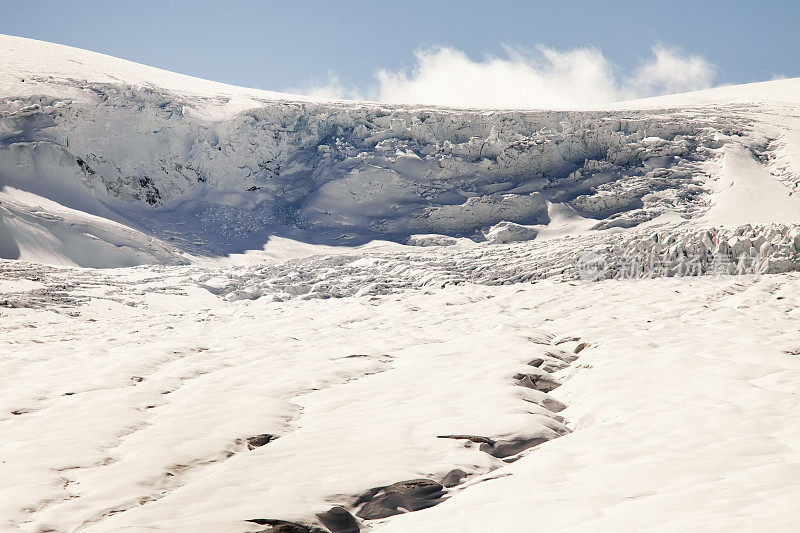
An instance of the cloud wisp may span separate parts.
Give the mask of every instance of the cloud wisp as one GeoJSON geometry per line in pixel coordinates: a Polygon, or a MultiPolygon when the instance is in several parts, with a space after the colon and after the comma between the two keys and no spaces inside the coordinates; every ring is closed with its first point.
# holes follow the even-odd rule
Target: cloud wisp
{"type": "Polygon", "coordinates": [[[679,50],[662,46],[653,47],[651,56],[629,75],[623,75],[597,48],[579,48],[563,51],[539,45],[532,53],[507,47],[503,56],[487,56],[479,61],[454,48],[442,47],[418,50],[414,55],[416,61],[411,69],[377,71],[374,85],[364,90],[343,87],[336,74],[329,74],[327,83],[297,91],[311,96],[342,99],[372,100],[390,103],[439,105],[457,107],[512,108],[572,108],[589,107],[622,100],[703,89],[713,86],[715,68],[701,56],[685,54],[679,50]]]}

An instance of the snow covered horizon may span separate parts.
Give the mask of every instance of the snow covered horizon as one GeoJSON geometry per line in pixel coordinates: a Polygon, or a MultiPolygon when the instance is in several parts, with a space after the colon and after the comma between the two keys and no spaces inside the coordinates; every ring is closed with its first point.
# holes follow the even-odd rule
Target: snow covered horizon
{"type": "MultiPolygon", "coordinates": [[[[334,100],[248,89],[184,76],[84,50],[0,35],[0,415],[1,531],[411,532],[564,530],[568,531],[791,530],[798,520],[800,337],[797,288],[800,271],[800,77],[612,103],[603,97],[575,110],[554,98],[550,109],[514,109],[458,107],[334,100]]],[[[509,85],[502,60],[469,66],[455,51],[425,55],[414,75],[387,73],[385,79],[407,92],[448,63],[509,85]]],[[[706,65],[656,49],[654,66],[629,83],[613,82],[613,95],[633,96],[632,86],[667,82],[672,68],[689,71],[697,88],[709,85],[706,65]]],[[[531,83],[557,95],[562,79],[554,84],[530,70],[531,83]]]]}

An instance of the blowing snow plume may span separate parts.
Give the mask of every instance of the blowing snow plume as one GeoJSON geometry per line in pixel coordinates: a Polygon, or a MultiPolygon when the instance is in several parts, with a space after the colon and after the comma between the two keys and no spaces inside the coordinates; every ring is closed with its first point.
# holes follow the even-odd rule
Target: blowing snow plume
{"type": "Polygon", "coordinates": [[[388,103],[436,105],[471,108],[553,108],[570,109],[595,106],[616,101],[710,88],[714,80],[715,68],[701,56],[684,54],[681,50],[664,46],[653,47],[651,56],[628,75],[624,74],[596,48],[588,47],[562,51],[541,45],[531,52],[506,46],[504,56],[488,56],[476,61],[460,50],[449,47],[437,47],[417,50],[414,54],[415,64],[411,69],[381,69],[376,74],[376,85],[366,91],[344,87],[338,75],[331,73],[326,84],[298,91],[306,94],[322,97],[360,99],[365,98],[388,103]]]}

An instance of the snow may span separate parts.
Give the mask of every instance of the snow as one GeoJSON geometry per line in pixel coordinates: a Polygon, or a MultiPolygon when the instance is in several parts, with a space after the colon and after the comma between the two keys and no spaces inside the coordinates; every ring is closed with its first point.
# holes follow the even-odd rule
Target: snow
{"type": "Polygon", "coordinates": [[[800,104],[800,95],[797,91],[797,78],[790,78],[739,85],[731,85],[674,95],[660,96],[617,103],[614,107],[627,108],[688,106],[697,105],[717,105],[725,103],[749,103],[762,102],[800,104]]]}
{"type": "MultiPolygon", "coordinates": [[[[210,98],[217,108],[221,104],[226,113],[235,113],[256,105],[259,100],[271,100],[297,96],[276,92],[242,88],[222,83],[200,79],[77,48],[30,39],[0,34],[0,49],[4,50],[0,58],[0,92],[5,95],[24,96],[39,96],[44,88],[51,92],[55,82],[78,78],[88,82],[109,84],[124,83],[143,88],[160,87],[176,93],[198,97],[200,102],[210,98]]],[[[60,96],[77,97],[79,91],[63,86],[60,96]]]]}
{"type": "Polygon", "coordinates": [[[0,435],[0,529],[28,531],[280,531],[268,521],[293,521],[301,531],[360,531],[679,530],[791,530],[798,519],[800,340],[795,287],[800,279],[800,121],[797,114],[799,80],[784,80],[618,104],[604,111],[458,110],[315,100],[206,82],[82,50],[14,37],[0,37],[0,435]],[[335,506],[349,529],[319,516],[335,506]]]}
{"type": "Polygon", "coordinates": [[[78,284],[69,294],[93,299],[58,313],[23,307],[2,312],[7,350],[3,359],[4,447],[6,479],[26,480],[4,491],[2,513],[25,531],[43,527],[108,531],[128,526],[164,528],[223,525],[258,517],[306,520],[334,503],[349,505],[357,494],[371,487],[418,477],[438,479],[454,467],[471,474],[466,485],[452,490],[450,499],[436,507],[376,524],[376,531],[511,529],[533,516],[541,527],[609,529],[659,527],[671,529],[703,521],[712,531],[760,525],[779,530],[797,517],[792,495],[797,489],[797,401],[794,394],[800,378],[796,318],[795,273],[746,279],[712,277],[498,286],[459,286],[380,297],[314,300],[223,302],[179,277],[181,266],[155,273],[140,268],[105,274],[102,284],[91,271],[35,269],[52,286],[66,279],[78,284]],[[579,341],[589,342],[570,366],[554,375],[565,384],[549,394],[569,406],[557,415],[540,406],[541,397],[513,382],[514,373],[534,371],[525,363],[548,352],[573,353],[579,341]],[[564,429],[556,415],[568,419],[571,433],[538,447],[510,465],[464,443],[435,438],[445,434],[508,436],[550,435],[564,429]],[[248,452],[239,439],[259,433],[277,433],[279,439],[248,452]]]}
{"type": "MultiPolygon", "coordinates": [[[[797,355],[786,354],[798,340],[792,276],[744,283],[653,280],[624,284],[601,283],[589,289],[568,287],[559,290],[561,300],[545,312],[553,329],[571,327],[597,344],[578,360],[584,368],[557,390],[570,406],[562,414],[574,423],[572,434],[539,446],[531,454],[498,472],[479,478],[437,507],[398,517],[375,529],[380,532],[513,530],[531,521],[541,530],[588,531],[637,530],[658,531],[693,530],[699,523],[708,531],[756,530],[785,531],[793,529],[798,517],[793,500],[799,489],[800,451],[797,446],[798,424],[792,412],[799,407],[796,394],[800,365],[797,355]]],[[[520,313],[509,301],[509,310],[520,313]]]]}
{"type": "Polygon", "coordinates": [[[771,176],[768,170],[755,159],[752,153],[739,146],[728,148],[723,158],[715,187],[715,201],[702,222],[710,224],[738,224],[749,223],[760,224],[774,222],[800,222],[800,197],[792,194],[793,192],[771,176]]]}

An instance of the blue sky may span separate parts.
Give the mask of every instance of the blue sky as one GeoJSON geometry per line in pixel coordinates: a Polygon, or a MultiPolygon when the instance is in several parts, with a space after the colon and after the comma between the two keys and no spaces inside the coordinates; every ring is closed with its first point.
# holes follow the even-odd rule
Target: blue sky
{"type": "Polygon", "coordinates": [[[630,72],[650,55],[652,46],[660,44],[700,56],[714,67],[714,84],[760,81],[779,76],[800,76],[800,2],[794,1],[583,1],[413,1],[394,2],[318,1],[128,1],[51,1],[29,0],[2,2],[0,33],[29,37],[80,47],[183,73],[239,85],[276,90],[323,85],[332,73],[343,86],[364,90],[374,83],[377,69],[396,71],[415,67],[414,50],[446,45],[477,61],[488,55],[504,55],[504,45],[517,50],[533,49],[538,44],[562,51],[590,45],[598,49],[618,73],[630,72]]]}

